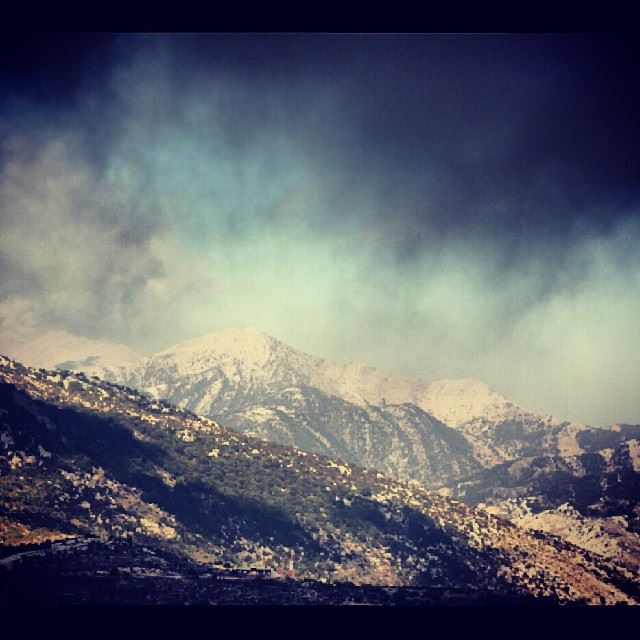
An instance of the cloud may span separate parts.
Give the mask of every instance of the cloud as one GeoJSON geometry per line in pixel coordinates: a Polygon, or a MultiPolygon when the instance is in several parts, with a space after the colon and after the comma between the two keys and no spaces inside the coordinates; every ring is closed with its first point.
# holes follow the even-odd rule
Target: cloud
{"type": "Polygon", "coordinates": [[[608,234],[584,240],[559,259],[562,265],[556,285],[546,296],[532,305],[514,322],[507,326],[509,330],[497,351],[485,357],[505,391],[513,393],[523,403],[541,410],[546,406],[561,418],[603,424],[613,420],[635,422],[640,412],[640,405],[632,389],[640,378],[640,364],[636,356],[640,340],[640,325],[636,320],[640,311],[640,217],[629,215],[608,234]]]}
{"type": "Polygon", "coordinates": [[[3,274],[0,293],[4,309],[4,325],[63,328],[96,337],[120,337],[128,334],[133,340],[146,321],[156,313],[165,311],[178,293],[207,285],[207,277],[198,278],[197,266],[183,264],[161,223],[153,220],[150,212],[138,209],[139,195],[95,173],[89,164],[75,153],[73,140],[55,139],[41,146],[34,146],[26,139],[13,139],[6,143],[5,154],[7,158],[0,179],[0,204],[3,213],[0,223],[0,262],[3,274]]]}
{"type": "Polygon", "coordinates": [[[3,328],[50,328],[123,342],[139,351],[151,352],[178,341],[226,327],[253,325],[305,351],[342,360],[352,359],[429,378],[474,376],[536,411],[588,422],[639,421],[640,405],[632,384],[637,380],[640,233],[636,187],[630,178],[628,145],[616,121],[635,139],[625,100],[634,92],[617,85],[628,79],[624,69],[613,79],[605,72],[618,58],[597,69],[588,40],[385,37],[118,36],[99,57],[103,64],[74,62],[75,75],[56,92],[56,76],[40,75],[41,92],[29,93],[29,82],[9,83],[0,103],[0,316],[3,328]],[[605,86],[617,90],[597,99],[592,92],[605,86]],[[577,121],[571,119],[579,102],[588,102],[577,121]],[[607,167],[602,185],[593,171],[607,167]],[[553,142],[562,132],[563,148],[553,142]]]}

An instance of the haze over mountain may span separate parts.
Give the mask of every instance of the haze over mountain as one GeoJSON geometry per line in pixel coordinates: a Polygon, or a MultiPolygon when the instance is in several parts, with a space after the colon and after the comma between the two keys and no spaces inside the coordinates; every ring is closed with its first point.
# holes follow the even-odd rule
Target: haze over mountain
{"type": "Polygon", "coordinates": [[[123,344],[146,355],[214,330],[253,324],[298,349],[338,361],[358,361],[426,380],[477,378],[534,413],[598,425],[639,420],[640,338],[640,182],[635,154],[640,144],[636,39],[618,34],[127,34],[5,36],[0,64],[0,315],[2,330],[60,331],[123,344]]]}
{"type": "Polygon", "coordinates": [[[143,356],[124,345],[105,341],[93,340],[83,337],[73,335],[63,330],[47,332],[33,336],[26,334],[0,332],[0,352],[11,353],[16,360],[28,362],[31,366],[41,368],[54,368],[86,370],[115,370],[120,368],[133,366],[143,359],[143,356]]]}
{"type": "Polygon", "coordinates": [[[239,430],[273,441],[380,469],[398,478],[418,480],[428,485],[443,486],[481,469],[525,456],[574,455],[584,452],[578,440],[587,426],[560,422],[548,416],[539,416],[507,400],[480,381],[465,379],[428,382],[354,363],[339,363],[305,354],[253,328],[244,330],[227,330],[182,343],[142,360],[117,345],[96,344],[64,334],[59,357],[55,355],[58,334],[50,333],[29,346],[21,345],[19,353],[37,358],[28,363],[46,362],[59,368],[74,369],[129,385],[159,398],[165,398],[183,408],[218,419],[239,430]]]}
{"type": "Polygon", "coordinates": [[[0,350],[30,365],[75,369],[91,374],[98,374],[117,369],[123,381],[161,397],[168,397],[177,404],[188,402],[190,409],[202,414],[221,412],[246,405],[248,400],[284,390],[287,386],[308,385],[356,404],[413,403],[445,422],[454,426],[482,417],[495,421],[508,418],[529,417],[535,415],[509,401],[479,380],[459,379],[428,382],[401,374],[378,369],[359,363],[340,363],[305,354],[253,328],[243,330],[230,329],[178,344],[145,359],[123,345],[78,337],[64,332],[48,332],[32,340],[17,340],[10,334],[0,334],[0,350]],[[186,388],[183,384],[194,384],[198,383],[197,389],[186,388]],[[231,387],[223,390],[223,378],[231,387]],[[182,378],[190,382],[177,383],[182,378]]]}

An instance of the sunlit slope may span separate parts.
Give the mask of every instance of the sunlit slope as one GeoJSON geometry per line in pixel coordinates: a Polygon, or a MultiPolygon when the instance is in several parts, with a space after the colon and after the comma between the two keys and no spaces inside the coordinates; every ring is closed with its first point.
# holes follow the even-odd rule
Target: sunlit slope
{"type": "Polygon", "coordinates": [[[460,586],[491,591],[549,594],[560,599],[615,602],[634,601],[636,587],[631,576],[567,543],[542,535],[534,536],[488,514],[427,491],[345,463],[243,436],[211,421],[146,398],[136,392],[72,374],[33,370],[4,358],[0,362],[2,421],[2,474],[0,482],[4,542],[29,539],[30,535],[58,537],[74,533],[148,540],[189,557],[216,563],[259,561],[279,569],[285,567],[294,551],[298,576],[361,583],[460,586]]]}

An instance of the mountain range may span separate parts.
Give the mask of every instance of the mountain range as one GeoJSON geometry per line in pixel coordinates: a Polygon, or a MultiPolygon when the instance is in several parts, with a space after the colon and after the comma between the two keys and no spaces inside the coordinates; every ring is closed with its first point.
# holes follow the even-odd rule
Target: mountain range
{"type": "MultiPolygon", "coordinates": [[[[5,558],[0,563],[3,584],[22,585],[44,565],[47,572],[65,557],[66,574],[81,579],[98,593],[113,578],[124,582],[124,594],[146,577],[172,579],[171,598],[207,571],[259,566],[304,581],[420,589],[463,590],[466,594],[549,598],[552,602],[639,603],[640,589],[633,571],[554,536],[529,531],[454,499],[427,491],[416,482],[398,482],[378,472],[237,433],[209,419],[151,398],[132,389],[79,374],[30,368],[3,357],[0,362],[1,447],[0,520],[5,558]],[[87,576],[87,545],[92,544],[98,557],[110,555],[111,569],[87,576]],[[62,553],[65,540],[84,549],[70,569],[69,553],[62,553]],[[118,540],[130,544],[124,551],[118,540]]],[[[17,591],[3,589],[0,597],[10,600],[17,591]]]]}
{"type": "Polygon", "coordinates": [[[640,496],[639,427],[632,425],[591,426],[554,420],[551,416],[540,416],[515,404],[476,379],[454,379],[429,382],[355,363],[341,364],[302,353],[254,329],[224,331],[176,345],[145,359],[123,346],[91,341],[55,331],[31,341],[0,343],[9,354],[35,366],[80,371],[141,391],[151,399],[166,399],[182,410],[205,416],[240,433],[380,472],[399,481],[414,481],[444,497],[453,497],[530,530],[551,533],[634,573],[640,568],[640,496]]]}
{"type": "Polygon", "coordinates": [[[478,380],[458,379],[429,382],[355,363],[342,364],[304,354],[255,329],[222,331],[177,345],[144,359],[123,346],[91,341],[54,331],[6,350],[9,356],[32,366],[75,370],[136,388],[156,398],[164,398],[182,408],[216,419],[244,432],[321,454],[336,455],[361,465],[383,470],[398,478],[415,479],[429,486],[438,486],[521,455],[576,450],[574,433],[581,427],[539,416],[509,401],[478,380]]]}

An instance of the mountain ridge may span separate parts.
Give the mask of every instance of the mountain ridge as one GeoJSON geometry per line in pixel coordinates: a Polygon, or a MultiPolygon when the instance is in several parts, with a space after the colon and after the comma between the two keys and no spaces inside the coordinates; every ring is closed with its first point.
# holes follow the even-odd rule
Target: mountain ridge
{"type": "MultiPolygon", "coordinates": [[[[243,329],[227,329],[178,343],[147,357],[141,356],[123,345],[81,338],[64,332],[50,332],[32,341],[35,348],[27,350],[23,341],[13,345],[7,336],[0,345],[10,358],[13,351],[27,357],[22,360],[32,366],[60,367],[66,363],[71,369],[106,378],[111,377],[118,382],[145,381],[144,371],[155,365],[165,369],[170,363],[177,374],[188,376],[202,375],[210,371],[212,361],[228,378],[242,370],[243,377],[251,378],[269,371],[275,385],[294,386],[301,384],[315,387],[328,394],[340,396],[356,404],[413,403],[445,423],[456,427],[467,421],[480,416],[495,418],[534,414],[509,401],[480,380],[469,378],[447,379],[427,381],[400,373],[380,369],[357,362],[342,363],[304,353],[254,328],[243,329]],[[79,357],[75,360],[66,353],[56,358],[53,354],[61,336],[63,343],[75,340],[78,344],[79,357]],[[94,362],[87,362],[87,357],[104,352],[108,344],[114,352],[123,352],[121,363],[110,359],[107,366],[98,359],[94,362]],[[44,348],[53,353],[46,360],[36,354],[44,348]],[[91,354],[91,342],[94,346],[95,354],[91,354]],[[288,377],[282,367],[290,370],[288,377]]],[[[147,385],[133,384],[137,388],[149,388],[158,394],[162,389],[157,389],[147,380],[147,385]]]]}
{"type": "Polygon", "coordinates": [[[198,562],[255,562],[260,558],[282,568],[294,549],[300,578],[344,580],[362,584],[409,584],[549,596],[561,601],[637,603],[634,576],[627,570],[551,536],[531,533],[462,503],[427,491],[416,483],[403,483],[339,461],[243,436],[212,421],[152,399],[126,387],[67,372],[39,371],[0,357],[0,392],[2,396],[0,478],[2,528],[27,541],[31,531],[59,537],[69,533],[133,540],[158,546],[198,562]]]}
{"type": "Polygon", "coordinates": [[[426,486],[440,486],[448,481],[471,474],[481,468],[475,459],[472,448],[462,435],[411,403],[360,406],[348,402],[337,396],[330,396],[312,387],[291,387],[263,399],[259,403],[219,415],[218,419],[235,429],[271,441],[326,455],[337,455],[352,463],[377,469],[401,480],[417,480],[426,486]]]}
{"type": "MultiPolygon", "coordinates": [[[[339,363],[309,355],[253,328],[243,330],[229,329],[179,343],[140,361],[126,352],[128,367],[99,359],[58,363],[58,367],[79,370],[141,390],[157,398],[166,398],[178,406],[215,419],[223,416],[240,431],[255,429],[264,437],[283,443],[304,445],[312,452],[327,454],[339,451],[341,456],[355,462],[366,463],[402,478],[412,478],[429,485],[438,485],[438,479],[428,467],[440,469],[440,484],[458,480],[476,470],[474,464],[487,468],[518,458],[545,455],[576,455],[585,451],[580,438],[592,429],[584,425],[557,421],[548,416],[539,416],[509,401],[481,381],[473,379],[453,379],[428,382],[356,363],[339,363]],[[434,420],[458,432],[472,448],[475,463],[470,464],[461,445],[447,469],[437,458],[450,459],[449,450],[438,445],[425,449],[425,428],[433,434],[434,420]],[[377,451],[366,438],[344,437],[353,431],[353,423],[359,424],[365,433],[372,429],[382,438],[377,451]],[[407,411],[402,419],[392,417],[386,406],[412,405],[432,417],[407,411]],[[294,388],[307,390],[305,401],[282,396],[273,407],[274,397],[294,388]],[[410,460],[414,452],[420,460],[410,460]],[[335,441],[331,448],[325,443],[335,441]]],[[[77,352],[86,355],[91,342],[81,338],[77,352]]],[[[454,438],[441,430],[440,443],[454,438]]],[[[49,361],[56,347],[48,344],[49,361]]],[[[103,343],[98,343],[98,352],[106,350],[103,343]]],[[[29,353],[37,352],[37,342],[29,353]]],[[[110,352],[120,353],[117,345],[110,352]]]]}

